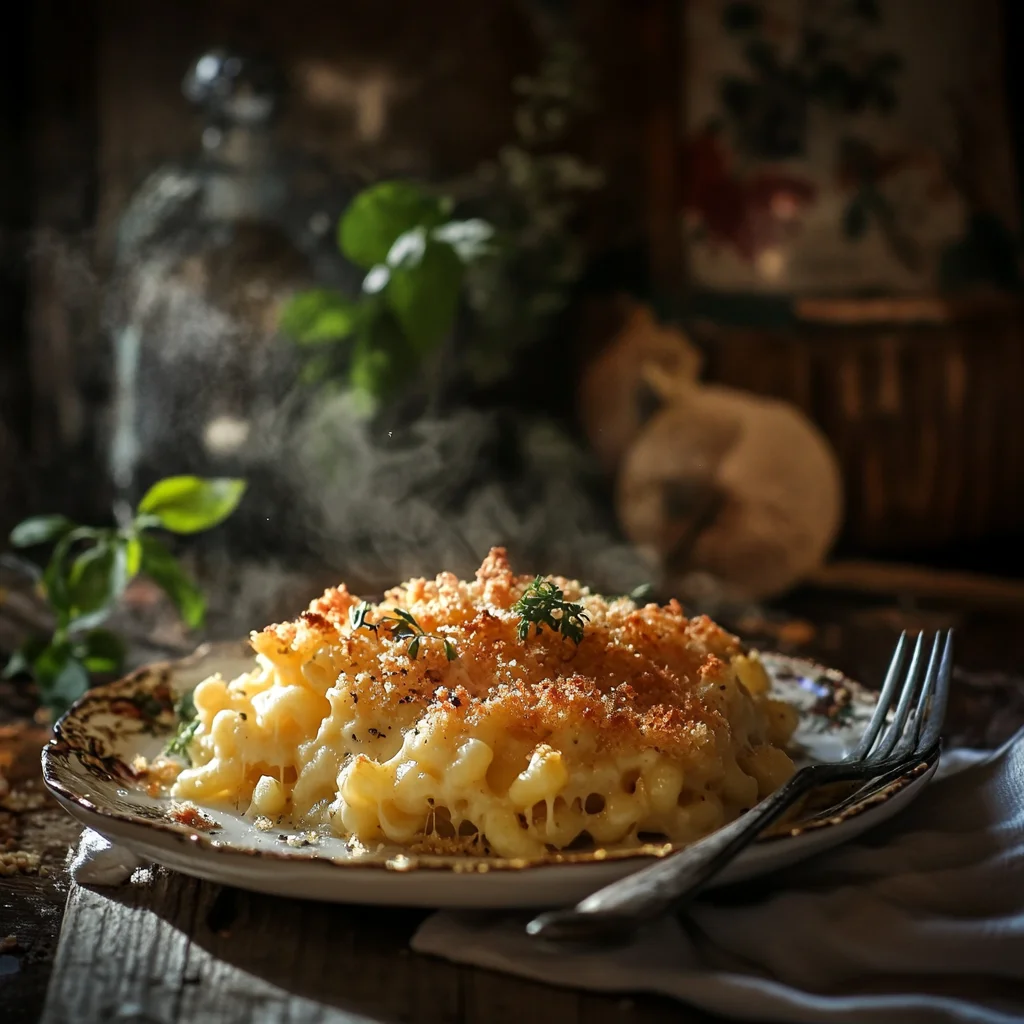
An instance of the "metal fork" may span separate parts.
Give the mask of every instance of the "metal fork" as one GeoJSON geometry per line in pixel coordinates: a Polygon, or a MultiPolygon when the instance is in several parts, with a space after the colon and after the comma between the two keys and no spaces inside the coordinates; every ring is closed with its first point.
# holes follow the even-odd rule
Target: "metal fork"
{"type": "Polygon", "coordinates": [[[924,635],[918,635],[907,671],[902,673],[908,640],[904,631],[893,653],[875,710],[856,749],[839,762],[814,764],[801,769],[785,785],[735,821],[696,844],[609,885],[585,898],[572,909],[547,912],[528,922],[528,934],[556,941],[590,942],[623,940],[638,926],[691,900],[705,885],[801,797],[817,787],[831,783],[875,780],[937,756],[952,672],[952,630],[936,633],[923,677],[924,635]]]}

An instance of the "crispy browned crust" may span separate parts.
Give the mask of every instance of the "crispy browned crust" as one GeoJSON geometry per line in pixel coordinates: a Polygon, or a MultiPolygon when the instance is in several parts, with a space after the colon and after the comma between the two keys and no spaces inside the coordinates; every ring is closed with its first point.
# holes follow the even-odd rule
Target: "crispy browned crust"
{"type": "Polygon", "coordinates": [[[215,822],[204,814],[191,803],[173,807],[168,812],[168,816],[172,820],[189,828],[207,832],[215,830],[218,826],[215,822]]]}
{"type": "Polygon", "coordinates": [[[359,600],[343,586],[329,590],[295,621],[271,626],[252,636],[253,647],[274,661],[297,659],[303,663],[326,652],[335,671],[346,674],[350,699],[379,713],[379,729],[406,728],[426,716],[434,725],[475,727],[486,720],[516,737],[536,743],[575,728],[594,737],[593,750],[654,748],[676,756],[699,755],[720,740],[729,740],[729,720],[721,682],[732,675],[728,660],[740,651],[738,640],[706,617],[687,618],[678,602],[639,608],[626,598],[610,599],[591,594],[577,582],[550,576],[565,592],[567,599],[582,602],[590,617],[579,646],[547,629],[520,642],[517,636],[518,618],[511,609],[533,577],[514,575],[503,548],[493,548],[470,583],[443,572],[435,580],[413,579],[389,591],[368,618],[376,623],[393,608],[408,609],[427,632],[451,640],[460,657],[449,663],[439,641],[425,640],[416,659],[408,657],[409,640],[393,639],[388,628],[351,630],[348,612],[359,600]]]}

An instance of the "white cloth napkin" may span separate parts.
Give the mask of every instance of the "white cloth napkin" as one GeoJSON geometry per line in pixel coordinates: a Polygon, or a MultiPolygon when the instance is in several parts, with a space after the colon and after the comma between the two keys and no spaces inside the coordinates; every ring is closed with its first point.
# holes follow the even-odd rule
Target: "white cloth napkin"
{"type": "Polygon", "coordinates": [[[934,783],[904,812],[853,842],[763,880],[757,900],[713,893],[693,905],[684,920],[667,919],[650,926],[625,947],[592,952],[558,950],[525,936],[527,914],[435,914],[424,922],[411,940],[416,951],[557,984],[606,992],[651,992],[664,994],[724,1016],[759,1021],[902,1024],[945,1022],[992,1024],[1024,1021],[1024,732],[993,755],[957,752],[944,759],[934,783]]]}

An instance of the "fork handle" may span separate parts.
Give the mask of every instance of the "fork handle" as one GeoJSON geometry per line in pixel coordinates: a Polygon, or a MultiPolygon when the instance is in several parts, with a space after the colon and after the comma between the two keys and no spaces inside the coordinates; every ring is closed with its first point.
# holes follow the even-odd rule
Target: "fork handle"
{"type": "Polygon", "coordinates": [[[589,941],[622,938],[637,927],[695,896],[711,878],[807,792],[823,784],[873,777],[894,766],[895,762],[878,764],[878,772],[867,772],[863,764],[824,764],[808,766],[797,773],[782,787],[737,819],[699,842],[606,886],[587,897],[573,908],[545,913],[531,921],[527,927],[528,934],[558,941],[589,941]]]}

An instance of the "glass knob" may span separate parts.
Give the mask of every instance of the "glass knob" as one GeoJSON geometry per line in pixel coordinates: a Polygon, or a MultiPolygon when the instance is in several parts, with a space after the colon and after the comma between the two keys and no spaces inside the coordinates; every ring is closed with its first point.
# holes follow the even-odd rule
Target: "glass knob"
{"type": "Polygon", "coordinates": [[[283,92],[281,74],[271,61],[255,56],[245,56],[223,48],[218,48],[206,52],[193,63],[183,81],[182,90],[187,99],[202,109],[213,119],[221,122],[254,124],[267,122],[279,107],[283,92]]]}

